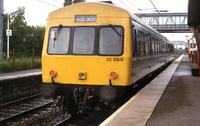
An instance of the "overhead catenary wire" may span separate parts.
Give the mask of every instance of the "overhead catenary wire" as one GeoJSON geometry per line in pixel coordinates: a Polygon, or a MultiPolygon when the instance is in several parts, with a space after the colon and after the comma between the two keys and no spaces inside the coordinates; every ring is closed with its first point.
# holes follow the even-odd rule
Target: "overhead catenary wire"
{"type": "Polygon", "coordinates": [[[151,0],[150,1],[151,3],[157,11],[158,13],[159,15],[160,13],[156,7],[151,0]]]}
{"type": "Polygon", "coordinates": [[[58,8],[61,8],[59,7],[58,7],[49,3],[45,2],[41,0],[38,0],[38,1],[48,5],[51,6],[58,8]]]}
{"type": "Polygon", "coordinates": [[[57,0],[53,0],[58,3],[63,4],[63,3],[57,0]]]}
{"type": "Polygon", "coordinates": [[[129,0],[127,0],[130,4],[140,11],[143,10],[137,7],[133,4],[131,4],[133,3],[129,1],[129,0]]]}
{"type": "Polygon", "coordinates": [[[128,8],[132,11],[134,12],[134,10],[133,10],[124,3],[124,2],[120,0],[118,0],[122,3],[128,8]]]}

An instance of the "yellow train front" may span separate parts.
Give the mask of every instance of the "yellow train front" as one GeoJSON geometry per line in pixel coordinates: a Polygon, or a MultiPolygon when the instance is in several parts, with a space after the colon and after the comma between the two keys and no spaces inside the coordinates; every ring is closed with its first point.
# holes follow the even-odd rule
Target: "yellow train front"
{"type": "Polygon", "coordinates": [[[130,86],[154,71],[159,68],[165,65],[169,62],[173,60],[173,44],[170,42],[158,32],[156,30],[145,24],[139,19],[125,10],[109,4],[99,3],[82,3],[78,4],[70,5],[57,10],[49,14],[47,21],[46,31],[44,40],[42,56],[42,78],[44,83],[41,87],[41,94],[46,98],[54,97],[55,101],[60,101],[75,104],[82,109],[86,107],[91,103],[105,102],[107,104],[113,102],[118,96],[122,96],[130,86]],[[65,100],[61,100],[63,97],[65,100]],[[95,100],[95,102],[90,101],[95,100]]]}
{"type": "Polygon", "coordinates": [[[81,104],[86,105],[86,101],[91,98],[96,96],[100,96],[100,101],[110,103],[119,95],[123,94],[123,87],[126,87],[130,85],[130,81],[132,57],[132,51],[131,53],[132,45],[131,38],[132,30],[131,18],[127,11],[110,5],[97,3],[83,3],[79,4],[76,4],[64,7],[49,14],[47,21],[46,31],[44,41],[42,56],[42,75],[43,83],[41,90],[42,95],[47,98],[67,95],[73,97],[76,104],[81,104]]]}

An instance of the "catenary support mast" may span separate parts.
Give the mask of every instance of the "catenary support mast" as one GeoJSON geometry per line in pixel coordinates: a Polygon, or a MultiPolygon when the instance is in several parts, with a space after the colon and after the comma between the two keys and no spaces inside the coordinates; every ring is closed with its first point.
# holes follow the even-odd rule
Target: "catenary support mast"
{"type": "Polygon", "coordinates": [[[4,18],[3,11],[3,6],[4,0],[0,0],[0,61],[4,60],[3,59],[3,16],[4,18]]]}

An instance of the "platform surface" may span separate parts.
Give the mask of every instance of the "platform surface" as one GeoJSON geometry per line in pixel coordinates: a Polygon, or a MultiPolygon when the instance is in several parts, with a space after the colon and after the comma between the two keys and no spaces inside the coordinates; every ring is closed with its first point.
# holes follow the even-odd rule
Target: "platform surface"
{"type": "Polygon", "coordinates": [[[101,124],[100,126],[155,126],[176,126],[180,124],[182,126],[195,125],[200,125],[200,100],[197,99],[200,98],[200,78],[191,76],[191,66],[192,64],[187,55],[182,55],[172,64],[164,71],[150,83],[144,88],[140,91],[126,103],[101,124]]]}
{"type": "Polygon", "coordinates": [[[187,55],[185,55],[180,63],[173,76],[156,107],[150,118],[147,123],[146,126],[200,126],[200,77],[195,77],[191,75],[191,69],[194,64],[192,64],[187,55]]]}
{"type": "Polygon", "coordinates": [[[27,70],[15,72],[6,73],[0,74],[0,81],[5,80],[13,79],[25,77],[30,76],[41,75],[42,74],[42,70],[40,69],[36,69],[32,70],[27,70]]]}

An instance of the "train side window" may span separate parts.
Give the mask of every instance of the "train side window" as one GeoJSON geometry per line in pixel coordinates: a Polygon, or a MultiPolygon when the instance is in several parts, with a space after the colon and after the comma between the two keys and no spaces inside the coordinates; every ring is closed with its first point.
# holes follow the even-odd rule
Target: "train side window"
{"type": "Polygon", "coordinates": [[[160,52],[162,55],[162,45],[164,41],[162,40],[161,39],[160,48],[160,52]]]}
{"type": "Polygon", "coordinates": [[[150,54],[150,36],[146,34],[145,35],[145,54],[148,55],[150,54]]]}
{"type": "Polygon", "coordinates": [[[161,43],[161,54],[163,54],[163,48],[164,40],[162,40],[161,43]]]}
{"type": "Polygon", "coordinates": [[[154,54],[157,54],[158,46],[157,42],[158,44],[158,39],[155,39],[154,44],[155,48],[154,52],[155,50],[154,54]]]}
{"type": "Polygon", "coordinates": [[[161,44],[161,54],[164,54],[164,41],[162,41],[161,44]]]}
{"type": "Polygon", "coordinates": [[[93,54],[94,50],[94,42],[95,32],[95,28],[91,27],[77,27],[76,29],[75,27],[74,36],[73,50],[73,54],[93,54]]]}
{"type": "Polygon", "coordinates": [[[168,52],[166,53],[170,53],[170,45],[168,43],[168,52]]]}
{"type": "Polygon", "coordinates": [[[150,43],[149,48],[149,55],[152,55],[152,37],[150,33],[149,35],[149,45],[150,43]]]}
{"type": "Polygon", "coordinates": [[[165,54],[167,54],[167,47],[168,49],[167,44],[167,40],[165,43],[165,54]]]}
{"type": "Polygon", "coordinates": [[[139,54],[140,56],[144,56],[145,52],[144,44],[145,44],[143,33],[143,32],[140,31],[139,34],[139,54]]]}
{"type": "Polygon", "coordinates": [[[160,46],[161,40],[159,38],[158,43],[158,54],[160,54],[160,46]]]}
{"type": "Polygon", "coordinates": [[[152,37],[152,54],[155,54],[155,39],[156,38],[152,37]]]}
{"type": "Polygon", "coordinates": [[[47,50],[48,54],[67,54],[68,52],[69,43],[70,37],[70,28],[56,27],[52,28],[51,28],[49,33],[49,37],[48,48],[47,50]]]}
{"type": "Polygon", "coordinates": [[[133,29],[132,36],[132,57],[134,57],[136,52],[136,31],[137,30],[133,29]]]}
{"type": "Polygon", "coordinates": [[[160,55],[162,52],[162,46],[161,46],[163,42],[163,40],[160,40],[159,46],[160,50],[160,55]]]}
{"type": "Polygon", "coordinates": [[[164,39],[162,46],[162,53],[165,54],[165,49],[166,51],[165,47],[166,41],[164,39]]]}
{"type": "Polygon", "coordinates": [[[166,55],[166,49],[167,47],[166,46],[167,42],[165,40],[164,45],[164,52],[166,55]]]}
{"type": "Polygon", "coordinates": [[[123,28],[118,26],[114,26],[110,27],[104,27],[100,28],[99,45],[99,54],[102,55],[121,55],[123,52],[123,28]]]}

